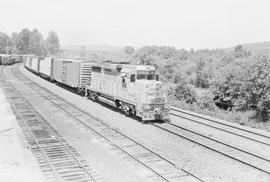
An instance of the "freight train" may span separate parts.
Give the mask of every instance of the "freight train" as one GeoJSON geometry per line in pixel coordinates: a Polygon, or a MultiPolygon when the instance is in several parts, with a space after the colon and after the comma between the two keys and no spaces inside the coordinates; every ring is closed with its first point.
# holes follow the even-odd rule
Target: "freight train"
{"type": "Polygon", "coordinates": [[[14,55],[4,54],[0,54],[0,65],[10,65],[16,63],[22,62],[23,60],[23,56],[21,55],[14,55]]]}
{"type": "Polygon", "coordinates": [[[107,62],[99,63],[83,60],[52,58],[42,58],[34,56],[24,56],[23,63],[27,69],[43,77],[75,89],[79,92],[91,99],[97,101],[100,97],[112,101],[117,109],[122,110],[126,115],[140,117],[143,121],[158,120],[163,120],[167,113],[167,110],[165,106],[165,98],[162,93],[161,86],[162,83],[159,81],[159,77],[156,72],[155,67],[147,65],[135,65],[107,62]]]}

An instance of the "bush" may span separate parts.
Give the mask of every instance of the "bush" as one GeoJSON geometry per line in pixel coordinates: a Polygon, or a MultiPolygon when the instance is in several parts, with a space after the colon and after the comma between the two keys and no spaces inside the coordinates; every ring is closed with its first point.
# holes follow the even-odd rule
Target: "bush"
{"type": "Polygon", "coordinates": [[[246,105],[247,103],[249,107],[254,107],[255,105],[255,109],[257,113],[258,119],[264,121],[268,120],[269,116],[268,117],[268,112],[270,109],[270,71],[269,73],[270,67],[270,58],[266,56],[260,54],[256,56],[255,57],[248,71],[249,74],[243,85],[244,88],[243,91],[245,95],[246,105]]]}
{"type": "Polygon", "coordinates": [[[196,100],[196,94],[194,90],[193,90],[191,86],[190,86],[186,83],[182,81],[180,82],[176,85],[175,93],[174,94],[176,98],[180,101],[185,101],[187,103],[191,104],[195,102],[196,100]]]}
{"type": "Polygon", "coordinates": [[[207,92],[202,95],[203,96],[197,97],[197,104],[200,109],[205,110],[209,110],[213,111],[217,109],[217,108],[214,102],[214,96],[211,92],[207,92]]]}

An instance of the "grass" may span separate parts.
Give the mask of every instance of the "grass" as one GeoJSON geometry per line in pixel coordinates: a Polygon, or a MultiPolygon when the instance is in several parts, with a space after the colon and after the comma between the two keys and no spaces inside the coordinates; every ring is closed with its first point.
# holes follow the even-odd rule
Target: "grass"
{"type": "Polygon", "coordinates": [[[167,101],[168,105],[171,106],[177,107],[181,109],[187,110],[206,115],[210,116],[224,120],[231,122],[240,124],[241,125],[253,128],[261,129],[270,132],[270,122],[269,120],[264,122],[260,121],[257,121],[255,117],[255,111],[238,111],[230,110],[232,111],[226,110],[222,110],[215,106],[213,107],[209,107],[212,109],[206,108],[202,108],[198,103],[188,104],[186,102],[182,101],[177,101],[176,97],[170,96],[167,101]]]}

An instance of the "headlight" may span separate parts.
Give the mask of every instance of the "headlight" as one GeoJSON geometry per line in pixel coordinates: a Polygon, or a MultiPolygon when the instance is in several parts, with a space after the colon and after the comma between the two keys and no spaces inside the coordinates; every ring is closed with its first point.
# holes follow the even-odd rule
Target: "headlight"
{"type": "Polygon", "coordinates": [[[156,108],[154,111],[154,114],[160,114],[160,108],[156,108]]]}

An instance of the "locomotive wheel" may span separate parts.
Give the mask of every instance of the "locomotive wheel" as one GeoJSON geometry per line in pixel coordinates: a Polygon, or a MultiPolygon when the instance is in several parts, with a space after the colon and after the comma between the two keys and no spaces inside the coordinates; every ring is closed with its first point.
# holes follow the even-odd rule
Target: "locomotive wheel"
{"type": "Polygon", "coordinates": [[[121,110],[124,114],[129,116],[130,114],[130,109],[126,104],[122,102],[121,105],[121,110]]]}
{"type": "Polygon", "coordinates": [[[131,111],[132,116],[136,116],[136,111],[134,107],[131,111]]]}
{"type": "Polygon", "coordinates": [[[132,111],[129,106],[128,109],[129,110],[125,110],[125,113],[127,116],[131,116],[132,115],[132,111]]]}
{"type": "Polygon", "coordinates": [[[98,102],[98,96],[93,96],[93,101],[98,102]]]}
{"type": "Polygon", "coordinates": [[[89,99],[90,94],[88,89],[86,92],[86,97],[88,97],[89,99]]]}
{"type": "Polygon", "coordinates": [[[121,103],[120,108],[121,112],[124,113],[125,113],[125,110],[123,105],[121,103]]]}
{"type": "Polygon", "coordinates": [[[122,110],[121,104],[120,104],[119,100],[116,100],[115,103],[116,108],[120,110],[122,110]]]}

